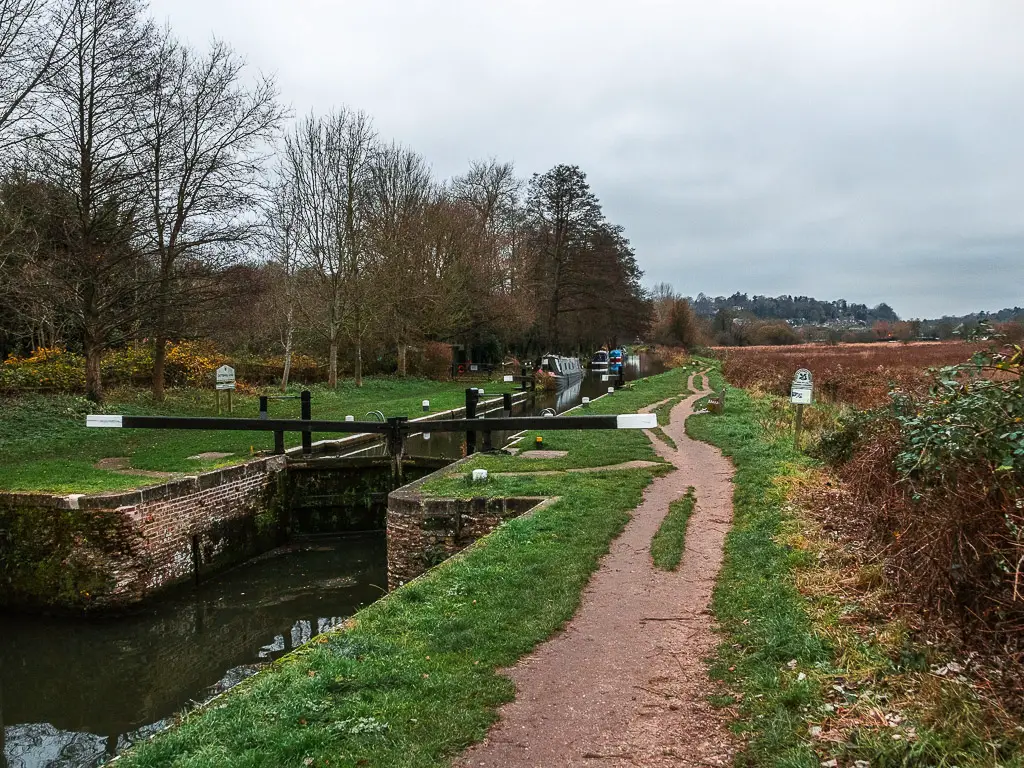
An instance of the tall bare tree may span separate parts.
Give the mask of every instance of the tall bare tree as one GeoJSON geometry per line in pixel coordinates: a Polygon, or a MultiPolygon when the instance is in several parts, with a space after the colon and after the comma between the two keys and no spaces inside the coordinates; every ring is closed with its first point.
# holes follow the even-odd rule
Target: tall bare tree
{"type": "Polygon", "coordinates": [[[271,290],[283,358],[283,369],[280,387],[283,393],[287,390],[290,375],[294,341],[298,270],[297,244],[298,232],[298,206],[293,184],[286,174],[279,174],[279,181],[275,184],[265,212],[267,238],[270,252],[270,263],[275,272],[273,286],[271,290]]]}
{"type": "Polygon", "coordinates": [[[154,41],[153,27],[140,0],[82,0],[73,6],[67,30],[55,54],[65,65],[51,69],[41,85],[43,107],[38,114],[42,135],[32,143],[34,172],[60,192],[53,197],[60,205],[52,212],[61,229],[60,245],[54,250],[51,270],[56,286],[72,294],[86,362],[86,394],[98,402],[103,396],[99,356],[137,317],[136,263],[140,258],[140,219],[143,188],[133,152],[133,131],[146,85],[142,66],[151,59],[154,41]]]}
{"type": "Polygon", "coordinates": [[[313,274],[321,312],[313,313],[307,307],[307,317],[322,330],[329,347],[329,386],[337,386],[339,348],[347,322],[354,324],[353,338],[356,358],[356,384],[361,386],[363,333],[366,321],[366,236],[365,229],[367,181],[376,139],[370,119],[365,113],[342,109],[326,117],[308,116],[287,135],[285,145],[285,163],[296,195],[299,252],[313,274]]]}
{"type": "Polygon", "coordinates": [[[146,195],[146,231],[157,271],[157,282],[152,307],[152,332],[154,343],[153,395],[158,400],[163,400],[166,345],[171,328],[172,310],[180,311],[217,297],[216,275],[236,261],[259,232],[260,222],[256,215],[270,144],[284,116],[273,79],[259,76],[251,86],[244,77],[244,62],[227,44],[215,40],[208,51],[201,55],[174,40],[166,29],[147,72],[149,80],[134,155],[146,195]],[[183,279],[182,268],[197,266],[205,269],[189,269],[189,279],[183,279]]]}
{"type": "Polygon", "coordinates": [[[427,295],[424,271],[423,240],[426,213],[434,192],[434,184],[429,166],[420,154],[394,144],[378,150],[371,165],[370,210],[370,225],[373,243],[375,284],[378,288],[376,305],[381,329],[394,345],[397,353],[399,374],[405,375],[408,346],[422,335],[418,318],[427,295]]]}

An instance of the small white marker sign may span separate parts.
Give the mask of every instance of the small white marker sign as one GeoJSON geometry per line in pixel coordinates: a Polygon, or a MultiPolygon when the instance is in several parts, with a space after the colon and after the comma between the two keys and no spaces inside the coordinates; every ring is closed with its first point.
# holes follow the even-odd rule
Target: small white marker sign
{"type": "Polygon", "coordinates": [[[791,388],[791,403],[798,405],[808,405],[813,403],[813,377],[811,372],[807,369],[800,369],[795,373],[791,388]]]}
{"type": "Polygon", "coordinates": [[[813,400],[813,391],[811,387],[798,385],[794,383],[791,387],[791,404],[806,405],[812,404],[813,400]]]}
{"type": "Polygon", "coordinates": [[[233,390],[235,387],[235,370],[231,366],[223,365],[216,370],[216,389],[221,390],[233,390]]]}

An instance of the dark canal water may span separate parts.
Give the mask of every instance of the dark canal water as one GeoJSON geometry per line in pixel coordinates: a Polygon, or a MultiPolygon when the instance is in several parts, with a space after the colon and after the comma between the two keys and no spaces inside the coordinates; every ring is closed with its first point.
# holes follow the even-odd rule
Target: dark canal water
{"type": "Polygon", "coordinates": [[[261,665],[304,643],[382,595],[387,583],[385,542],[382,534],[332,539],[286,548],[223,574],[194,590],[186,589],[161,600],[143,614],[102,620],[78,621],[14,615],[0,615],[0,689],[4,752],[9,768],[74,768],[94,765],[165,725],[165,720],[190,702],[203,700],[252,674],[261,665]]]}
{"type": "MultiPolygon", "coordinates": [[[[148,606],[145,612],[123,617],[88,621],[0,613],[0,768],[78,768],[99,765],[131,744],[163,728],[175,713],[238,683],[265,664],[334,626],[383,594],[387,585],[385,539],[383,533],[349,537],[325,538],[286,547],[222,574],[193,589],[185,587],[148,606]]],[[[515,410],[516,415],[536,414],[549,407],[561,412],[607,391],[608,383],[588,374],[581,382],[560,392],[541,392],[515,410]]],[[[464,454],[464,437],[438,433],[412,437],[406,448],[411,455],[455,459],[464,454]]],[[[630,357],[627,364],[626,379],[661,372],[644,358],[630,357]]],[[[383,451],[379,444],[356,453],[369,456],[383,451]]],[[[508,436],[495,433],[494,445],[501,445],[508,436]]]]}

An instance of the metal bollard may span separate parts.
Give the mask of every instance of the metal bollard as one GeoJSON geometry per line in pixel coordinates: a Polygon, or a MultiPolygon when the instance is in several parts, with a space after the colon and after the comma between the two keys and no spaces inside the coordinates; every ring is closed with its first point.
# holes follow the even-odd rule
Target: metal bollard
{"type": "MultiPolygon", "coordinates": [[[[477,406],[479,399],[479,394],[477,389],[473,388],[468,388],[466,392],[465,416],[467,420],[476,419],[477,406]]],[[[476,431],[469,429],[466,434],[466,454],[470,455],[476,452],[476,431]]]]}
{"type": "MultiPolygon", "coordinates": [[[[311,393],[306,389],[301,392],[301,419],[307,421],[311,420],[311,393]]],[[[302,454],[307,455],[312,454],[312,434],[308,431],[302,431],[301,435],[302,441],[302,454]]]]}

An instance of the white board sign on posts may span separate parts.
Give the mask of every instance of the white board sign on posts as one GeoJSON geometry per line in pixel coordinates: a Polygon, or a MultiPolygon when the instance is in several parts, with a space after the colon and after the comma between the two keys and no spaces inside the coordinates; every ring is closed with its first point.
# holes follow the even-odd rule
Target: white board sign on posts
{"type": "Polygon", "coordinates": [[[235,370],[231,367],[227,365],[223,365],[216,370],[216,389],[221,390],[233,390],[235,387],[235,370]]]}

